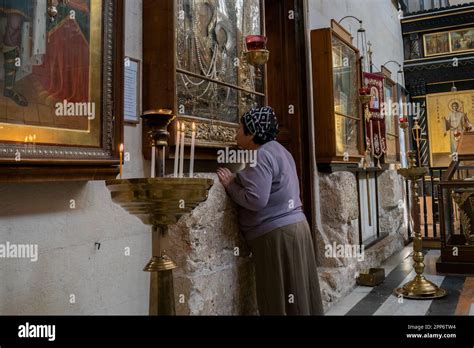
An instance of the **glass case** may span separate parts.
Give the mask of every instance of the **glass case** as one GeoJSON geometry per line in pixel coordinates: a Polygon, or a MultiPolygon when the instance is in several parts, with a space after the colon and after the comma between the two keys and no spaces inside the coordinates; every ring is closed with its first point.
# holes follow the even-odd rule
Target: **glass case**
{"type": "Polygon", "coordinates": [[[437,270],[441,272],[458,273],[474,273],[474,234],[473,230],[474,224],[474,132],[467,132],[462,135],[458,149],[458,152],[454,154],[452,161],[439,185],[440,218],[441,226],[441,257],[437,265],[437,270]]]}
{"type": "Polygon", "coordinates": [[[363,152],[362,138],[362,111],[359,103],[358,94],[361,81],[361,74],[358,50],[353,46],[349,35],[345,35],[343,28],[339,27],[337,31],[331,28],[316,29],[311,32],[312,50],[314,109],[315,131],[317,146],[316,150],[319,163],[347,162],[359,162],[363,152]]]}
{"type": "MultiPolygon", "coordinates": [[[[399,129],[398,120],[398,115],[394,113],[391,107],[389,107],[385,116],[385,123],[386,141],[387,147],[385,155],[385,163],[396,163],[400,161],[399,129]]],[[[398,85],[388,77],[385,75],[384,84],[384,100],[387,104],[392,105],[398,102],[399,95],[397,94],[398,85]]]]}
{"type": "Polygon", "coordinates": [[[357,53],[339,38],[333,35],[332,40],[333,66],[333,82],[334,104],[336,135],[336,143],[337,155],[344,156],[345,151],[352,155],[358,155],[358,138],[360,117],[358,99],[358,85],[359,81],[357,68],[357,53]]]}

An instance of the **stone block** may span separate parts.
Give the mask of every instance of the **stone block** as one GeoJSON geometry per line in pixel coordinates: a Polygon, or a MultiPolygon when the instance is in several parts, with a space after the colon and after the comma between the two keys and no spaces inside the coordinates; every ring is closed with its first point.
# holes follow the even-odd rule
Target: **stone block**
{"type": "Polygon", "coordinates": [[[349,172],[336,172],[329,174],[323,173],[319,173],[320,198],[321,206],[321,219],[323,223],[330,225],[337,226],[341,224],[348,223],[358,218],[358,207],[357,182],[354,174],[349,172]]]}
{"type": "Polygon", "coordinates": [[[177,314],[206,315],[254,314],[256,310],[255,289],[255,280],[248,246],[239,231],[235,204],[230,200],[215,174],[204,174],[200,173],[199,176],[213,178],[214,184],[209,193],[208,199],[197,207],[189,214],[184,215],[176,224],[169,227],[169,238],[170,244],[166,253],[177,263],[178,268],[175,272],[175,292],[177,314]],[[180,303],[180,295],[185,299],[185,303],[180,303]]]}

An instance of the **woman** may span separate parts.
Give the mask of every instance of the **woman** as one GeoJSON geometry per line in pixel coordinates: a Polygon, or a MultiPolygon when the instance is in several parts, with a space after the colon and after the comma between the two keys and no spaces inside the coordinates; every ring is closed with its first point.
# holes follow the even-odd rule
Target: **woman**
{"type": "Polygon", "coordinates": [[[258,308],[261,315],[322,315],[323,313],[313,244],[309,226],[303,212],[295,163],[291,155],[282,145],[275,141],[278,131],[278,121],[271,107],[254,108],[242,116],[236,139],[238,145],[245,150],[256,151],[257,163],[234,175],[227,168],[219,168],[217,172],[219,178],[231,198],[239,207],[239,220],[240,228],[251,249],[255,264],[258,308]]]}

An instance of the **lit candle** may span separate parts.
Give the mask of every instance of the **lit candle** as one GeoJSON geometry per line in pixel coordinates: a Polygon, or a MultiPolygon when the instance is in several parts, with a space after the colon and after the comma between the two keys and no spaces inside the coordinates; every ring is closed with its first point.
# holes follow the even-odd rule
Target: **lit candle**
{"type": "Polygon", "coordinates": [[[151,167],[151,178],[155,178],[156,174],[155,172],[156,162],[156,147],[154,146],[152,146],[151,167]]]}
{"type": "Polygon", "coordinates": [[[124,178],[123,177],[123,158],[124,146],[122,143],[120,146],[120,179],[124,178]]]}
{"type": "Polygon", "coordinates": [[[190,170],[189,177],[191,177],[192,179],[194,172],[194,165],[195,147],[195,143],[196,129],[194,121],[192,124],[192,135],[191,146],[190,165],[190,170]]]}
{"type": "Polygon", "coordinates": [[[174,168],[174,177],[177,177],[178,175],[178,169],[179,153],[180,135],[180,124],[178,120],[177,125],[177,130],[175,144],[175,149],[174,168]]]}
{"type": "Polygon", "coordinates": [[[184,163],[184,149],[185,131],[185,126],[184,121],[181,125],[181,140],[180,144],[181,148],[180,153],[179,175],[180,179],[181,178],[183,177],[184,163]]]}

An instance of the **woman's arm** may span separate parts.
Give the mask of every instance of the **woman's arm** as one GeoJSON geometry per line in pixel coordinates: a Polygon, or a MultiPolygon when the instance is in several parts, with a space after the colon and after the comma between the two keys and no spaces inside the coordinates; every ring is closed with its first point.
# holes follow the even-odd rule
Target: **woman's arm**
{"type": "Polygon", "coordinates": [[[238,174],[239,182],[235,180],[230,180],[225,188],[233,201],[239,205],[251,211],[258,211],[264,208],[268,204],[272,183],[273,173],[270,155],[265,151],[259,151],[258,155],[259,155],[256,166],[247,168],[238,174]]]}

